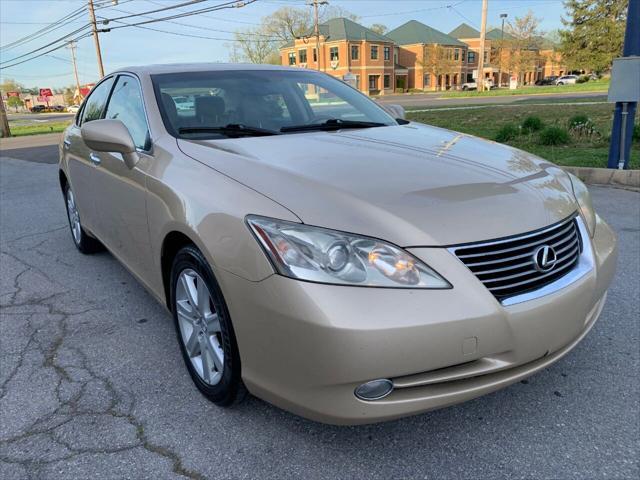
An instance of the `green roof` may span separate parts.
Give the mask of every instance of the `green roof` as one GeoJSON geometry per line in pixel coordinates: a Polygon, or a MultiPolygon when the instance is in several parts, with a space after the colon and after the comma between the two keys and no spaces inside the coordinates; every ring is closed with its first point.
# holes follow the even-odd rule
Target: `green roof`
{"type": "Polygon", "coordinates": [[[378,33],[346,18],[340,17],[331,19],[319,25],[320,34],[324,36],[327,41],[345,40],[352,41],[364,41],[385,42],[392,43],[392,39],[378,33]]]}
{"type": "MultiPolygon", "coordinates": [[[[503,31],[499,28],[495,28],[486,33],[486,34],[485,38],[491,40],[498,40],[498,41],[502,39],[503,31]]],[[[504,40],[513,40],[516,38],[511,35],[505,31],[504,34],[504,40]]]]}
{"type": "Polygon", "coordinates": [[[462,38],[464,39],[479,38],[481,33],[469,25],[465,23],[461,23],[461,24],[449,33],[449,35],[457,39],[461,39],[462,38]]]}
{"type": "Polygon", "coordinates": [[[450,45],[465,46],[467,45],[455,38],[415,20],[412,20],[389,32],[385,35],[400,45],[421,44],[431,44],[450,45]]]}

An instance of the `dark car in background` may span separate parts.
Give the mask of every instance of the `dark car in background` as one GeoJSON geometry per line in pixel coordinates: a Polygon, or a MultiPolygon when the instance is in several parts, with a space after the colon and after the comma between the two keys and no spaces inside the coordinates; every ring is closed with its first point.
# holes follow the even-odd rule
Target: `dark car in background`
{"type": "Polygon", "coordinates": [[[556,81],[558,78],[558,76],[548,76],[538,80],[534,84],[540,86],[547,85],[554,85],[556,81]]]}
{"type": "Polygon", "coordinates": [[[32,107],[31,106],[30,111],[33,113],[41,113],[45,111],[46,109],[47,108],[43,105],[36,105],[32,107]]]}

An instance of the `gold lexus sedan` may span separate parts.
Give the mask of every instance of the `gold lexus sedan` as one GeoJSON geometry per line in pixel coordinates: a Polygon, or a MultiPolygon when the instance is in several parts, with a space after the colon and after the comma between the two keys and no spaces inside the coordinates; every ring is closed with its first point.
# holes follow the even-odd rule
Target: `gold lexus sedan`
{"type": "Polygon", "coordinates": [[[60,144],[59,181],[64,194],[73,241],[83,254],[105,247],[172,313],[186,367],[199,391],[219,406],[231,406],[249,393],[296,414],[326,423],[353,424],[381,421],[455,404],[505,387],[549,366],[577,346],[597,320],[614,274],[617,250],[614,232],[594,211],[585,184],[546,161],[507,146],[403,119],[402,107],[382,107],[337,78],[298,68],[212,64],[131,67],[106,76],[89,94],[60,144]]]}

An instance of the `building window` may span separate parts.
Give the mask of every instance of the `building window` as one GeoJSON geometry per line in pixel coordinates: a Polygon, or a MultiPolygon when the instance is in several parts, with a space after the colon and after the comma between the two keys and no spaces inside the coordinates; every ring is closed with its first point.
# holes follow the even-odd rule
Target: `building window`
{"type": "Polygon", "coordinates": [[[360,88],[360,75],[355,75],[355,88],[358,89],[360,88]]]}
{"type": "Polygon", "coordinates": [[[460,53],[459,49],[455,49],[454,52],[454,60],[458,61],[460,56],[459,53],[460,53]]]}
{"type": "Polygon", "coordinates": [[[356,45],[352,45],[351,48],[351,59],[354,60],[359,60],[359,46],[356,45]]]}
{"type": "Polygon", "coordinates": [[[378,90],[378,83],[379,75],[369,75],[369,90],[372,91],[378,90]]]}
{"type": "Polygon", "coordinates": [[[485,49],[483,57],[483,62],[486,63],[487,63],[487,55],[488,53],[485,49]]]}
{"type": "Polygon", "coordinates": [[[303,50],[299,50],[298,54],[299,62],[300,63],[302,64],[307,63],[307,50],[305,49],[303,50]]]}
{"type": "Polygon", "coordinates": [[[330,60],[333,61],[337,61],[339,60],[338,47],[331,47],[330,50],[330,60]]]}
{"type": "Polygon", "coordinates": [[[313,48],[313,61],[316,62],[317,62],[317,53],[316,48],[313,48]]]}
{"type": "Polygon", "coordinates": [[[290,65],[295,65],[296,63],[296,56],[295,52],[289,52],[288,57],[289,66],[290,65]]]}
{"type": "Polygon", "coordinates": [[[476,55],[474,51],[469,51],[468,54],[468,63],[475,63],[476,59],[476,55]]]}
{"type": "Polygon", "coordinates": [[[431,74],[425,74],[424,77],[424,86],[427,87],[431,86],[431,74]]]}
{"type": "Polygon", "coordinates": [[[391,86],[390,75],[384,75],[384,88],[387,89],[391,88],[391,86]]]}
{"type": "Polygon", "coordinates": [[[389,61],[391,58],[391,50],[389,46],[385,46],[384,49],[384,59],[385,61],[389,61]]]}
{"type": "Polygon", "coordinates": [[[378,58],[378,46],[372,45],[371,48],[371,59],[373,60],[377,60],[378,58]]]}

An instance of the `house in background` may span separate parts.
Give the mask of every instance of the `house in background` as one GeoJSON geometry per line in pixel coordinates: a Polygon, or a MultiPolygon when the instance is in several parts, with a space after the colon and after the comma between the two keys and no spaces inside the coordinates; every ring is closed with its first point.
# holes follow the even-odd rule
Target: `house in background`
{"type": "Polygon", "coordinates": [[[440,90],[457,89],[465,81],[467,68],[466,63],[467,45],[455,38],[415,20],[411,20],[387,33],[386,36],[393,40],[397,46],[397,63],[407,68],[407,89],[432,90],[440,90]]]}
{"type": "Polygon", "coordinates": [[[316,39],[312,32],[305,36],[294,40],[280,49],[281,61],[283,65],[296,66],[312,69],[318,69],[343,80],[349,80],[354,87],[366,94],[373,95],[392,93],[395,87],[394,62],[394,44],[392,40],[346,18],[335,18],[319,25],[320,36],[319,55],[316,51],[316,39]]]}
{"type": "Polygon", "coordinates": [[[519,84],[532,84],[546,76],[561,75],[567,72],[560,55],[548,40],[540,39],[533,45],[519,46],[517,39],[497,28],[486,32],[484,52],[480,52],[480,32],[467,24],[463,23],[447,34],[413,19],[383,35],[345,18],[335,18],[319,25],[320,39],[318,52],[316,52],[316,38],[312,32],[285,45],[280,50],[281,64],[320,70],[349,83],[362,92],[369,95],[383,95],[398,91],[419,90],[428,91],[460,89],[464,83],[474,81],[478,70],[479,62],[483,61],[484,77],[493,79],[495,85],[507,86],[512,75],[517,75],[519,84]]]}

